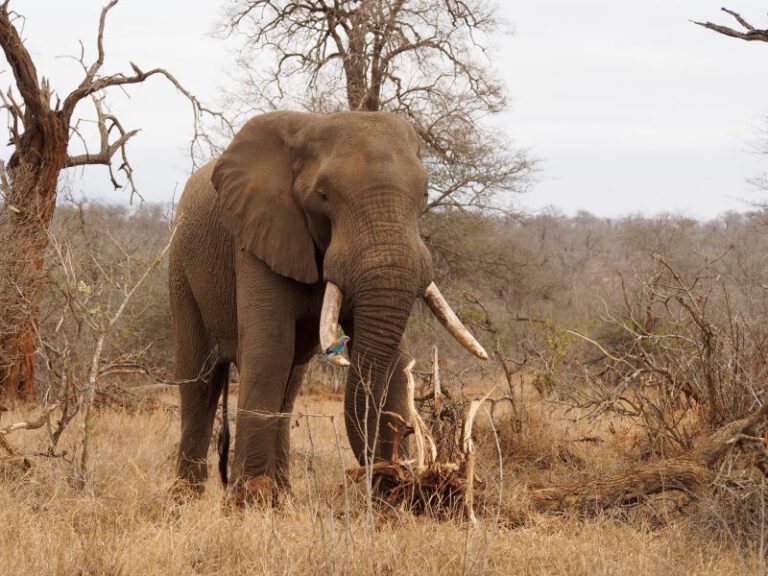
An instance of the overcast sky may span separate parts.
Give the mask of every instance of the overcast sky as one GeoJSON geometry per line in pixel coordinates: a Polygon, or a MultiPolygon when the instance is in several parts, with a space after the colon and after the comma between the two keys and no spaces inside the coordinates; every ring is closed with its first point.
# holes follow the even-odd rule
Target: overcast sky
{"type": "MultiPolygon", "coordinates": [[[[689,19],[729,22],[719,10],[723,0],[581,0],[530,0],[514,2],[508,0],[498,3],[514,34],[499,37],[491,64],[507,82],[511,108],[499,121],[518,145],[526,148],[541,161],[537,181],[519,205],[533,212],[551,205],[566,213],[586,210],[602,216],[672,212],[705,219],[728,210],[743,210],[762,198],[745,181],[768,170],[768,157],[753,152],[768,112],[768,44],[748,43],[724,37],[691,24],[689,19]]],[[[108,19],[106,71],[127,70],[129,60],[144,68],[164,66],[205,102],[215,104],[222,87],[229,85],[233,47],[209,36],[223,4],[216,0],[122,0],[108,19]]],[[[128,87],[130,97],[115,91],[109,100],[128,128],[143,128],[129,146],[138,182],[145,199],[163,201],[180,192],[190,167],[186,152],[190,136],[191,112],[187,102],[157,78],[144,86],[128,87]]],[[[63,94],[78,81],[80,65],[61,56],[79,53],[78,38],[93,55],[96,25],[103,0],[14,0],[11,6],[27,17],[23,33],[40,69],[63,94]]],[[[93,198],[126,199],[122,192],[111,192],[104,168],[91,168],[68,175],[71,186],[93,198]]],[[[727,4],[761,27],[768,27],[765,1],[751,0],[727,4]]],[[[7,66],[0,78],[8,79],[7,66]]]]}

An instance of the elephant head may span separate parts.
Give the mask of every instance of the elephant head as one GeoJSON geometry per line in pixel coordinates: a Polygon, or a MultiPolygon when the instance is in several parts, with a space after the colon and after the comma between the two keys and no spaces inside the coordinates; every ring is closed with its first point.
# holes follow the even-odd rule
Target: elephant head
{"type": "Polygon", "coordinates": [[[274,272],[305,284],[325,283],[319,339],[324,350],[338,335],[339,317],[353,336],[350,353],[351,363],[345,393],[346,430],[355,455],[362,462],[372,456],[385,457],[391,449],[388,427],[384,425],[386,411],[400,412],[405,387],[398,384],[401,341],[412,306],[419,296],[424,299],[450,333],[475,355],[486,359],[486,353],[453,313],[434,284],[431,257],[419,234],[418,221],[427,201],[427,173],[420,159],[420,139],[410,124],[392,114],[351,112],[325,115],[294,112],[276,112],[256,117],[245,125],[215,165],[211,180],[218,193],[222,222],[240,246],[266,263],[274,272]]]}

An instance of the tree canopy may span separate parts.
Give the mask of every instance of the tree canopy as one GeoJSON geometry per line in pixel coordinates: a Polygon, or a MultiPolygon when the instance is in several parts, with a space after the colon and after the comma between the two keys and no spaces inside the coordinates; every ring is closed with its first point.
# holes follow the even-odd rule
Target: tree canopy
{"type": "Polygon", "coordinates": [[[505,89],[490,65],[488,47],[492,36],[500,31],[499,19],[492,4],[482,0],[235,0],[226,12],[223,30],[242,39],[239,62],[243,75],[239,93],[235,96],[245,113],[281,106],[295,106],[316,111],[358,110],[395,112],[411,121],[426,145],[431,176],[430,210],[439,206],[481,209],[495,207],[498,193],[520,191],[530,175],[531,163],[523,152],[513,150],[508,135],[489,127],[488,117],[506,108],[505,89]]]}

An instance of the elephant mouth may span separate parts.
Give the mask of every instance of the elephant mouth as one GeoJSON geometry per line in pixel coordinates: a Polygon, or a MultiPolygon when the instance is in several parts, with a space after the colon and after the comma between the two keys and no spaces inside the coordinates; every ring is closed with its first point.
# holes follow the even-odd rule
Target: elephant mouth
{"type": "MultiPolygon", "coordinates": [[[[488,354],[482,346],[464,325],[442,295],[435,283],[431,282],[422,295],[423,299],[435,316],[450,334],[468,351],[479,358],[484,360],[488,359],[488,354]]],[[[339,317],[344,294],[333,282],[327,282],[323,302],[320,321],[320,343],[323,350],[327,350],[335,344],[338,338],[339,330],[339,317]]],[[[348,366],[349,362],[342,355],[336,355],[331,358],[331,362],[341,366],[348,366]]]]}

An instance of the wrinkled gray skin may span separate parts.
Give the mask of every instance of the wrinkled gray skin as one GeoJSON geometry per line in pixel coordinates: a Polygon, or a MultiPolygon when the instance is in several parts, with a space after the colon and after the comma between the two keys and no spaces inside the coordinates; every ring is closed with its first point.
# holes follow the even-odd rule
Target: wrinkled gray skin
{"type": "Polygon", "coordinates": [[[384,458],[392,453],[391,416],[378,416],[376,406],[404,415],[405,387],[401,341],[412,304],[434,277],[430,256],[418,233],[417,219],[425,207],[427,176],[419,157],[419,138],[407,122],[387,113],[342,113],[326,115],[278,111],[249,120],[220,159],[205,166],[190,177],[179,204],[178,228],[170,253],[170,294],[175,344],[175,378],[192,381],[180,386],[182,429],[177,476],[201,487],[207,476],[206,458],[218,401],[230,361],[238,365],[240,381],[233,474],[236,483],[267,475],[278,489],[288,489],[289,418],[267,415],[291,413],[307,362],[318,350],[318,326],[325,281],[334,282],[344,294],[340,323],[351,337],[349,370],[345,393],[346,434],[357,459],[384,458]],[[360,375],[369,377],[371,393],[367,395],[360,375]]]}

